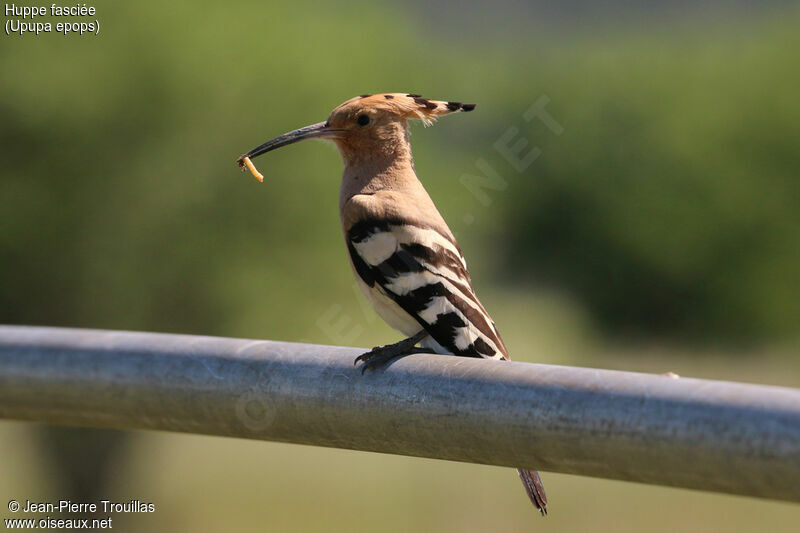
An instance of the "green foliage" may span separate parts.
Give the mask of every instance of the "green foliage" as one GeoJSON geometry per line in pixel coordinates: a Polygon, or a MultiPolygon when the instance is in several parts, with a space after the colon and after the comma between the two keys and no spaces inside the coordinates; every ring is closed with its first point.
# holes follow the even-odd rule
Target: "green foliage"
{"type": "Polygon", "coordinates": [[[414,148],[421,177],[462,242],[479,288],[505,277],[501,268],[489,269],[476,243],[492,243],[504,253],[515,279],[564,287],[611,332],[637,331],[708,337],[789,335],[797,330],[798,313],[798,87],[796,15],[764,26],[743,24],[737,34],[641,36],[620,34],[615,45],[598,36],[569,43],[514,38],[493,44],[450,36],[447,43],[421,31],[389,5],[250,4],[237,15],[227,5],[177,1],[168,5],[116,3],[97,7],[102,28],[100,36],[6,38],[0,48],[0,274],[1,322],[160,330],[335,342],[320,332],[314,318],[336,303],[351,317],[365,317],[355,297],[335,210],[341,162],[334,150],[316,143],[298,145],[258,162],[267,179],[263,186],[236,171],[235,157],[275,134],[324,119],[329,109],[352,95],[382,90],[422,92],[433,97],[479,102],[477,112],[445,119],[431,132],[414,127],[414,148]],[[531,122],[522,129],[544,153],[522,176],[504,170],[510,186],[485,210],[457,180],[480,156],[504,164],[491,147],[495,139],[542,93],[551,97],[548,109],[566,128],[560,137],[531,122]]]}
{"type": "MultiPolygon", "coordinates": [[[[324,308],[351,283],[337,220],[336,203],[340,163],[335,151],[319,145],[298,146],[290,153],[276,154],[264,168],[268,182],[261,187],[248,175],[240,174],[234,162],[238,155],[273,135],[322,119],[340,100],[364,91],[365,81],[354,76],[353,65],[373,62],[378,53],[356,46],[364,34],[345,34],[330,42],[297,39],[297,35],[321,35],[329,24],[346,26],[348,15],[334,7],[294,5],[291,9],[279,3],[245,16],[231,15],[229,6],[178,1],[167,6],[114,4],[97,8],[104,28],[99,37],[67,38],[51,35],[5,40],[0,51],[1,80],[0,213],[0,296],[1,322],[143,329],[298,339],[309,328],[307,315],[324,308]],[[342,268],[320,272],[320,264],[341,264],[342,268]],[[356,63],[337,64],[334,58],[346,56],[356,63]],[[303,10],[316,13],[314,17],[296,16],[303,10]]],[[[364,19],[377,19],[375,11],[366,5],[360,7],[364,19]]],[[[385,30],[380,37],[399,44],[400,38],[385,30]]]]}
{"type": "Polygon", "coordinates": [[[515,185],[505,223],[512,234],[504,253],[510,270],[519,279],[559,285],[585,303],[598,324],[614,335],[659,335],[686,339],[755,341],[796,335],[800,328],[800,192],[798,177],[800,166],[800,99],[796,98],[800,78],[800,40],[795,17],[789,22],[744,27],[724,35],[685,35],[628,38],[615,43],[575,48],[559,53],[560,62],[536,71],[546,80],[552,103],[548,109],[564,126],[563,134],[558,137],[534,120],[524,134],[542,149],[542,155],[515,185]]]}

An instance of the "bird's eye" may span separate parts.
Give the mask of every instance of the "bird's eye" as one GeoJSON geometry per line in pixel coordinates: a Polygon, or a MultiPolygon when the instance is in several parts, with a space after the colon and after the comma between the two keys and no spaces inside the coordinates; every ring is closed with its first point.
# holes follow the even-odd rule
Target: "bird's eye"
{"type": "Polygon", "coordinates": [[[362,114],[357,117],[357,123],[361,126],[365,126],[370,123],[370,119],[371,120],[369,116],[365,114],[362,114]]]}

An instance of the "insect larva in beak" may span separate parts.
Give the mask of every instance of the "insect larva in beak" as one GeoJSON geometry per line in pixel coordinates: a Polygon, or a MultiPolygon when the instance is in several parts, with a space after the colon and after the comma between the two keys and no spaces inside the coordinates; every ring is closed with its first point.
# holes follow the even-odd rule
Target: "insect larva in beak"
{"type": "Polygon", "coordinates": [[[259,172],[251,161],[249,157],[243,157],[243,161],[251,173],[259,182],[263,182],[264,176],[259,172]]]}

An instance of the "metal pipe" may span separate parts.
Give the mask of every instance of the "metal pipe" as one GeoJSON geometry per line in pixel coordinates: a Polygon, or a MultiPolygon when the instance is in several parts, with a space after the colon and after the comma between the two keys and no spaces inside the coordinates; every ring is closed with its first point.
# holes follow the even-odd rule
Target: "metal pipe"
{"type": "Polygon", "coordinates": [[[384,369],[362,375],[352,362],[360,350],[351,348],[197,336],[13,326],[0,326],[0,417],[59,424],[128,429],[153,429],[278,441],[527,468],[800,502],[800,391],[795,389],[613,371],[417,354],[397,360],[384,369]]]}

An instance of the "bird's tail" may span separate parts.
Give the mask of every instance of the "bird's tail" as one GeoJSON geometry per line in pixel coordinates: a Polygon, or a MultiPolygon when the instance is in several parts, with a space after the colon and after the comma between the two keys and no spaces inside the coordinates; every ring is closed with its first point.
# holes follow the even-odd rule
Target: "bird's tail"
{"type": "Polygon", "coordinates": [[[525,488],[527,495],[535,507],[540,511],[543,516],[547,514],[547,500],[544,488],[539,475],[537,471],[521,469],[518,469],[519,476],[525,488]]]}

